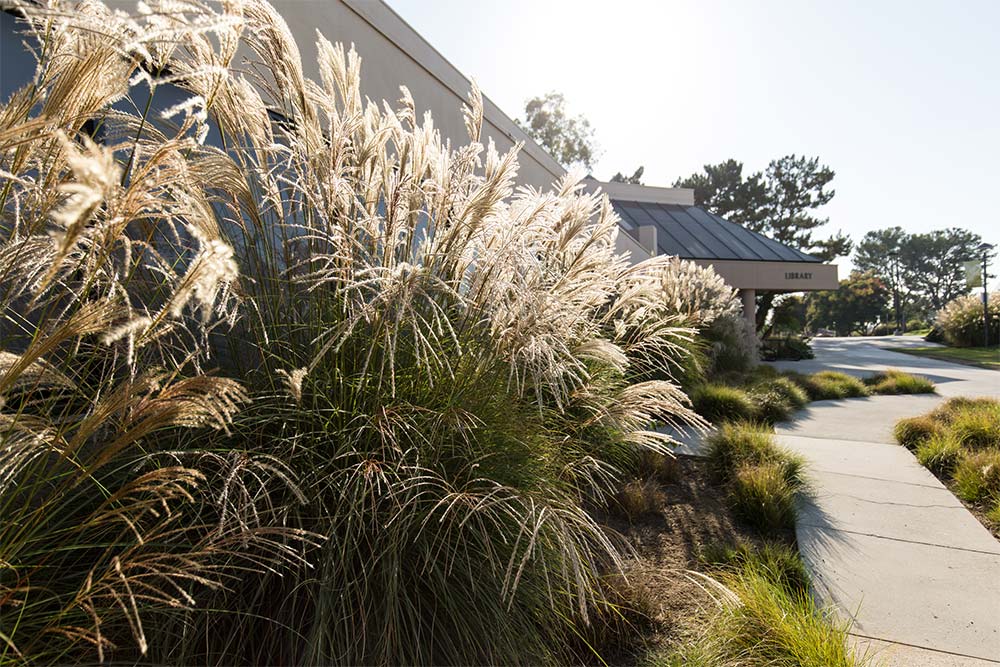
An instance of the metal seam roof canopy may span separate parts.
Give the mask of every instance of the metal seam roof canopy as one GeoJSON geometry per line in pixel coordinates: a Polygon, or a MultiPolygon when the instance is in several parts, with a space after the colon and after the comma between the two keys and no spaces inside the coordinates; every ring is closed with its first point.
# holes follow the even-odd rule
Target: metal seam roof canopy
{"type": "Polygon", "coordinates": [[[694,206],[619,200],[612,200],[612,204],[622,221],[622,227],[632,236],[638,238],[638,228],[644,226],[654,226],[657,230],[657,244],[659,253],[678,256],[685,259],[759,261],[768,262],[803,262],[822,263],[821,260],[694,206]]]}

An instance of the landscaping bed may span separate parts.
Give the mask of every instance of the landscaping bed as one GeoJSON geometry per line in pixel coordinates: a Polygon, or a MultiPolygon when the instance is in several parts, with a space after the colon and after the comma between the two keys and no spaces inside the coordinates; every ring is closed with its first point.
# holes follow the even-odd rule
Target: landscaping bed
{"type": "Polygon", "coordinates": [[[625,486],[610,511],[597,516],[602,525],[622,535],[634,554],[620,583],[621,619],[597,632],[595,647],[607,664],[672,666],[689,665],[722,666],[788,664],[824,666],[868,664],[868,657],[853,655],[847,647],[846,626],[816,606],[809,592],[809,577],[795,545],[793,496],[801,489],[801,461],[775,445],[768,428],[727,423],[711,440],[707,458],[648,459],[634,481],[625,486]],[[770,484],[756,484],[773,470],[778,473],[770,484]]]}
{"type": "Polygon", "coordinates": [[[810,374],[801,374],[794,371],[780,372],[770,366],[762,365],[749,372],[721,375],[716,381],[702,383],[692,391],[692,403],[697,412],[710,421],[738,420],[762,422],[771,424],[788,419],[794,411],[803,407],[812,401],[863,397],[871,395],[931,393],[935,391],[934,384],[928,379],[893,369],[888,369],[863,379],[835,371],[822,371],[810,374]]]}
{"type": "Polygon", "coordinates": [[[951,399],[926,415],[901,420],[895,425],[894,434],[898,443],[913,451],[918,461],[943,482],[996,537],[1000,538],[1000,401],[987,398],[959,398],[951,399]]]}

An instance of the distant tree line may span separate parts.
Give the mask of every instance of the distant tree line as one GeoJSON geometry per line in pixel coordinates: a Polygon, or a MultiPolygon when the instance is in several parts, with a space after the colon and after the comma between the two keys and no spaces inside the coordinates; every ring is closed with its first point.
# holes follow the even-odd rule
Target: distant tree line
{"type": "Polygon", "coordinates": [[[841,283],[838,290],[786,296],[780,299],[770,323],[775,330],[788,332],[823,329],[835,330],[838,334],[869,333],[880,323],[885,330],[904,330],[929,324],[937,312],[954,299],[969,293],[964,274],[963,263],[981,257],[977,247],[983,241],[978,234],[959,228],[950,228],[923,233],[908,233],[901,226],[869,231],[857,245],[853,258],[856,270],[841,283]]]}
{"type": "MultiPolygon", "coordinates": [[[[906,322],[929,321],[946,303],[966,293],[962,262],[975,258],[980,236],[964,229],[950,228],[912,235],[899,226],[868,232],[855,247],[850,238],[840,232],[820,237],[817,232],[830,220],[817,214],[818,209],[831,201],[836,191],[830,186],[836,173],[817,158],[791,154],[772,160],[764,170],[745,175],[743,162],[733,159],[704,166],[703,170],[676,180],[672,186],[693,189],[696,206],[828,262],[854,252],[855,272],[841,282],[839,290],[798,295],[758,294],[757,323],[760,332],[829,328],[843,334],[870,331],[876,323],[891,323],[892,328],[905,328],[906,322]]],[[[526,101],[524,117],[518,124],[566,167],[581,166],[591,170],[598,154],[593,128],[585,117],[567,114],[563,95],[553,92],[526,101]]],[[[610,181],[642,185],[643,166],[631,173],[617,172],[610,181]]]]}

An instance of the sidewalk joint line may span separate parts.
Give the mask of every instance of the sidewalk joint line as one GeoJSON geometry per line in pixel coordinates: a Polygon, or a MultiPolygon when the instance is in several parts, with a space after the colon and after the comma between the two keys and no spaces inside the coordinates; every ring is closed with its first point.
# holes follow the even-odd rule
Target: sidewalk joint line
{"type": "Polygon", "coordinates": [[[823,497],[832,497],[837,496],[849,498],[864,503],[894,507],[902,507],[922,509],[938,509],[959,510],[965,512],[969,510],[957,501],[952,504],[932,504],[910,503],[898,502],[887,500],[876,500],[849,493],[842,493],[828,492],[823,497]]]}
{"type": "Polygon", "coordinates": [[[841,472],[824,468],[813,467],[812,470],[828,474],[860,478],[869,480],[914,486],[925,488],[937,489],[947,491],[947,488],[940,484],[936,485],[931,483],[911,482],[895,480],[852,473],[841,472]]]}
{"type": "Polygon", "coordinates": [[[871,440],[862,440],[849,438],[839,437],[812,436],[786,432],[779,432],[775,431],[775,436],[779,437],[786,436],[813,440],[832,441],[848,441],[854,443],[863,443],[873,445],[897,447],[902,447],[896,443],[888,442],[882,442],[871,440]]]}
{"type": "Polygon", "coordinates": [[[1000,661],[990,658],[964,653],[934,648],[918,644],[911,643],[874,636],[865,635],[860,633],[848,631],[848,635],[859,638],[873,640],[891,644],[924,650],[931,652],[981,660],[988,663],[1000,664],[1000,661]]]}
{"type": "Polygon", "coordinates": [[[949,550],[960,550],[962,551],[1000,557],[1000,550],[996,551],[989,551],[978,549],[956,546],[951,546],[917,540],[893,537],[875,534],[866,532],[820,525],[803,522],[799,522],[798,525],[816,528],[822,530],[852,534],[905,543],[915,544],[949,550]]]}

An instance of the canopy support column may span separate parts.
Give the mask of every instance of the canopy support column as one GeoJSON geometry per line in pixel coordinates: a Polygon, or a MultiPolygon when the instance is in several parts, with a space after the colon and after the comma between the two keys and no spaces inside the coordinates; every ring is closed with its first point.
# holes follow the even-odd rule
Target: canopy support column
{"type": "Polygon", "coordinates": [[[743,316],[748,322],[756,328],[756,289],[740,289],[739,293],[743,306],[743,316]]]}

